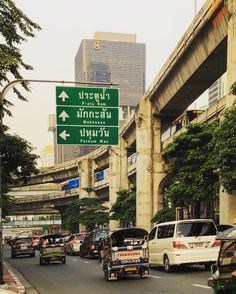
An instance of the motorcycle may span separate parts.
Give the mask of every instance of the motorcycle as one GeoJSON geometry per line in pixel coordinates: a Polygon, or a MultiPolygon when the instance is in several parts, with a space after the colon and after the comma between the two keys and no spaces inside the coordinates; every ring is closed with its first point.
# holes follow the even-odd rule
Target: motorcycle
{"type": "Polygon", "coordinates": [[[220,248],[217,262],[211,266],[211,278],[208,279],[208,285],[213,288],[215,294],[236,294],[236,227],[234,227],[224,231],[217,236],[216,239],[220,244],[220,248]]]}

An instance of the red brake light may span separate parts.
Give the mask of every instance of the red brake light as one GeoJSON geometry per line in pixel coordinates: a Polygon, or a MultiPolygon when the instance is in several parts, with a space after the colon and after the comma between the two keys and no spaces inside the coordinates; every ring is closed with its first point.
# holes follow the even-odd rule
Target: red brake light
{"type": "Polygon", "coordinates": [[[187,248],[184,244],[179,241],[174,241],[172,242],[173,248],[180,249],[187,249],[187,248]]]}
{"type": "Polygon", "coordinates": [[[212,246],[213,247],[217,247],[221,245],[221,241],[219,240],[215,240],[212,246]]]}

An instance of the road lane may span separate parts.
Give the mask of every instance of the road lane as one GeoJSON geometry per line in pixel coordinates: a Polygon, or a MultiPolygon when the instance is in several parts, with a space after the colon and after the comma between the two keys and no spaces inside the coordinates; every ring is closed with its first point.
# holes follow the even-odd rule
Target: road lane
{"type": "Polygon", "coordinates": [[[210,272],[203,269],[203,267],[188,267],[178,268],[175,272],[166,274],[161,268],[155,268],[151,269],[151,273],[149,279],[140,279],[139,276],[132,275],[116,281],[112,281],[108,282],[104,280],[101,264],[96,260],[82,259],[78,256],[67,256],[67,264],[57,263],[52,263],[48,265],[40,266],[38,251],[35,258],[21,257],[14,259],[10,258],[10,250],[4,247],[4,255],[6,260],[10,263],[42,294],[63,294],[67,293],[74,294],[112,294],[117,294],[124,293],[133,294],[144,293],[195,294],[210,294],[213,292],[207,286],[207,282],[210,272]]]}

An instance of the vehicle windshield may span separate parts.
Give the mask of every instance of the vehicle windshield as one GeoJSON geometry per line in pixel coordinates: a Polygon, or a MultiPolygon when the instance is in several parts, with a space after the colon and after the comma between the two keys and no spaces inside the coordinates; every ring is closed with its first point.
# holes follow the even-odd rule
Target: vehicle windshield
{"type": "Polygon", "coordinates": [[[226,266],[234,264],[236,264],[236,242],[235,240],[233,241],[224,242],[222,245],[220,253],[219,264],[222,266],[226,266]]]}
{"type": "Polygon", "coordinates": [[[216,235],[216,228],[213,222],[185,222],[177,224],[177,237],[189,237],[208,236],[212,236],[216,235]]]}
{"type": "Polygon", "coordinates": [[[108,232],[104,230],[102,231],[97,231],[94,238],[95,241],[99,241],[101,237],[102,238],[106,236],[104,235],[108,232]]]}

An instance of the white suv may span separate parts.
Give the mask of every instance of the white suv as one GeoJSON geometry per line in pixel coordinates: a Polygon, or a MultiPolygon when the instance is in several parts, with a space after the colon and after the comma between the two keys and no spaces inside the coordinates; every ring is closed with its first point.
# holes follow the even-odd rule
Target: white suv
{"type": "Polygon", "coordinates": [[[170,272],[172,265],[195,264],[204,264],[207,269],[208,267],[217,260],[220,242],[215,239],[217,232],[216,226],[213,220],[209,219],[191,219],[189,220],[183,220],[161,223],[154,226],[149,235],[149,261],[151,265],[163,265],[166,272],[170,272]]]}

